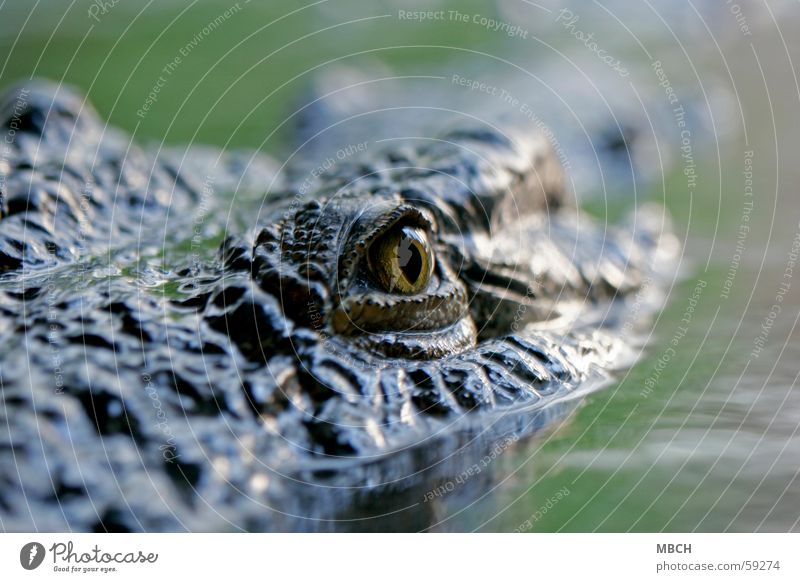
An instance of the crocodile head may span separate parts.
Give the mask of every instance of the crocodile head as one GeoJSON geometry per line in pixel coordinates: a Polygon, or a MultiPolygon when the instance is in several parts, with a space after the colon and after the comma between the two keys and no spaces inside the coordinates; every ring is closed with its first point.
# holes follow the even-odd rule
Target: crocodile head
{"type": "Polygon", "coordinates": [[[433,137],[374,146],[319,169],[301,163],[282,172],[263,154],[222,152],[207,148],[141,150],[123,133],[108,129],[81,96],[62,87],[31,83],[8,93],[1,113],[8,146],[0,160],[0,265],[3,269],[0,326],[3,417],[11,429],[0,434],[0,463],[14,479],[0,494],[0,513],[9,528],[202,528],[222,520],[251,524],[267,499],[282,499],[274,472],[328,457],[368,457],[424,441],[463,424],[485,428],[510,418],[513,431],[523,432],[535,412],[577,393],[621,362],[624,352],[617,307],[648,282],[675,250],[659,212],[637,209],[636,220],[617,228],[596,224],[573,204],[562,169],[546,138],[530,129],[486,123],[449,126],[433,137]],[[194,253],[196,239],[225,239],[216,255],[194,253]],[[27,514],[2,508],[33,507],[27,514]]]}
{"type": "Polygon", "coordinates": [[[570,202],[561,166],[543,136],[509,127],[458,126],[442,132],[436,139],[407,143],[337,164],[308,183],[295,175],[302,187],[271,195],[263,204],[251,240],[228,239],[222,253],[229,258],[225,285],[237,299],[221,308],[222,300],[213,301],[206,314],[249,358],[262,363],[274,382],[265,390],[248,392],[260,413],[269,415],[276,400],[306,401],[304,425],[312,432],[312,448],[328,454],[366,453],[430,433],[442,419],[447,423],[477,411],[516,412],[542,406],[574,393],[581,385],[619,363],[625,346],[603,331],[612,304],[644,286],[654,262],[666,262],[662,220],[641,209],[637,228],[600,228],[570,202]],[[294,388],[302,397],[287,396],[294,388]]]}

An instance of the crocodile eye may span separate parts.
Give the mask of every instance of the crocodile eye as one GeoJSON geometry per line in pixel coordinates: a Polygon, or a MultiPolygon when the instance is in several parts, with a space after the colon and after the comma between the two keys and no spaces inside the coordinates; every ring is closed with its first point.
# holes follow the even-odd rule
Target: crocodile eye
{"type": "Polygon", "coordinates": [[[432,249],[427,234],[423,229],[406,226],[393,228],[371,244],[369,252],[369,268],[385,291],[392,293],[413,294],[419,292],[427,286],[432,274],[434,261],[432,249]]]}

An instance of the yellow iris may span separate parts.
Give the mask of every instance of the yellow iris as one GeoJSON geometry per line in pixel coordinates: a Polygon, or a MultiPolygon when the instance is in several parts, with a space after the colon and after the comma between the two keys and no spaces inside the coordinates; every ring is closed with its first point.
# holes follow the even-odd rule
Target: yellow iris
{"type": "Polygon", "coordinates": [[[369,255],[369,265],[372,272],[384,289],[389,293],[416,294],[426,287],[432,274],[434,261],[431,246],[426,233],[423,229],[405,226],[392,229],[371,245],[369,255]]]}

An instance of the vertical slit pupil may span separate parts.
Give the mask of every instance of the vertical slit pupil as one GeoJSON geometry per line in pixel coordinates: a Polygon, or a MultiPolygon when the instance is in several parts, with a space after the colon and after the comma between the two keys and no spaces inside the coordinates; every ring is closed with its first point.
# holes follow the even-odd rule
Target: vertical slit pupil
{"type": "Polygon", "coordinates": [[[417,245],[408,238],[404,238],[401,242],[401,247],[406,246],[406,252],[401,252],[400,261],[400,266],[403,273],[410,283],[416,283],[420,276],[422,271],[423,261],[421,253],[417,245]]]}

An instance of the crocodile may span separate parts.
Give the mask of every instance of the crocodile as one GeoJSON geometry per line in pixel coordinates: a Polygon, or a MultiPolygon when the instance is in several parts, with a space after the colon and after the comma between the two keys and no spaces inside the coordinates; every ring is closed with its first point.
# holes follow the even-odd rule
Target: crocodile
{"type": "MultiPolygon", "coordinates": [[[[380,462],[401,477],[415,471],[397,459],[413,453],[436,465],[445,455],[432,444],[452,434],[482,434],[487,442],[516,440],[551,423],[560,407],[599,385],[634,359],[636,340],[621,333],[627,303],[668,269],[677,249],[662,208],[642,206],[617,227],[595,220],[579,208],[549,135],[528,124],[473,117],[444,120],[423,139],[379,140],[368,132],[321,155],[288,156],[285,164],[259,151],[139,145],[126,133],[108,126],[78,90],[45,81],[30,81],[7,90],[0,105],[3,144],[0,171],[0,527],[7,531],[100,531],[259,530],[287,528],[309,496],[286,485],[303,472],[357,475],[353,485],[370,489],[370,475],[351,468],[380,462]]],[[[303,136],[325,133],[306,124],[303,136]]],[[[375,482],[396,483],[385,471],[375,482]]]]}

